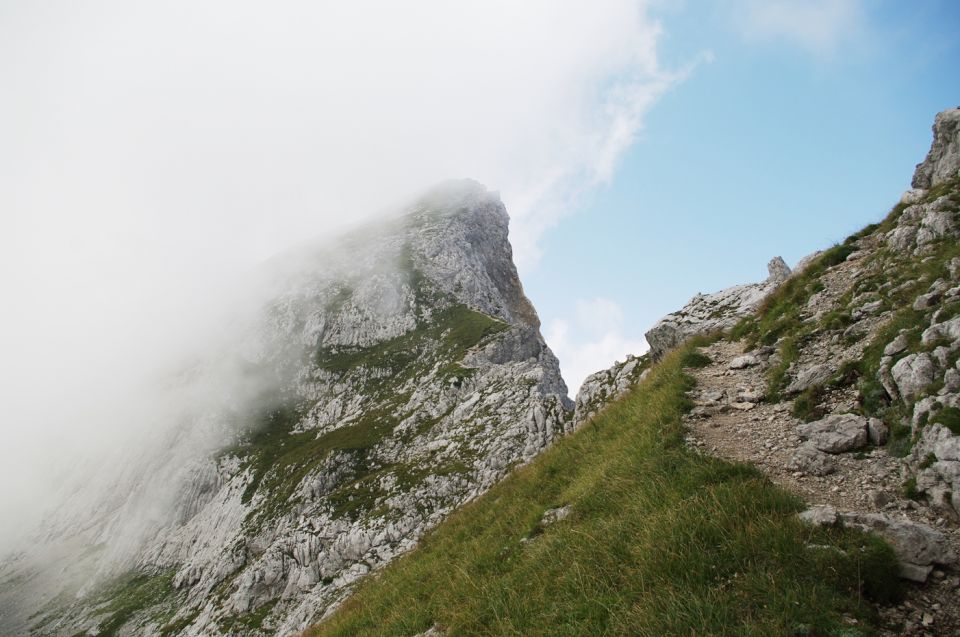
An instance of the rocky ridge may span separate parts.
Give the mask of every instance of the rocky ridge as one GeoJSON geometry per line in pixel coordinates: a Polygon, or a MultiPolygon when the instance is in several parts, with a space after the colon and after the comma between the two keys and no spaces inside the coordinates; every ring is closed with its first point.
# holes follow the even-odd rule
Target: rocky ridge
{"type": "MultiPolygon", "coordinates": [[[[727,329],[723,337],[703,348],[691,371],[696,381],[688,423],[688,444],[701,452],[757,465],[770,478],[814,505],[800,517],[812,524],[845,524],[879,534],[889,541],[901,564],[901,576],[915,583],[899,606],[879,608],[887,634],[945,635],[960,632],[960,576],[956,569],[960,546],[960,423],[960,131],[960,108],[937,115],[931,152],[917,168],[911,188],[882,223],[869,226],[840,245],[802,260],[793,274],[780,280],[762,304],[754,300],[729,313],[738,318],[713,321],[709,302],[699,295],[682,311],[665,317],[648,335],[654,356],[689,337],[727,329]]],[[[622,394],[622,363],[599,375],[584,399],[622,394]]],[[[603,407],[590,401],[591,411],[603,407]]]]}
{"type": "Polygon", "coordinates": [[[193,433],[204,428],[230,432],[228,443],[183,465],[168,454],[136,462],[105,504],[54,520],[36,548],[6,560],[0,568],[0,621],[4,634],[67,635],[295,635],[343,598],[356,580],[414,546],[419,536],[453,509],[486,490],[517,465],[530,459],[569,428],[572,410],[556,359],[540,335],[537,314],[522,292],[507,239],[508,217],[499,197],[473,182],[454,182],[437,189],[382,226],[357,230],[336,243],[316,246],[274,261],[270,275],[273,296],[232,353],[238,366],[269,382],[255,382],[256,400],[223,406],[214,413],[196,414],[169,442],[169,447],[190,446],[193,433]],[[111,552],[140,502],[151,501],[158,475],[169,477],[170,506],[115,554],[111,552]],[[82,557],[58,562],[54,579],[42,558],[68,544],[62,554],[82,557]]]}
{"type": "Polygon", "coordinates": [[[779,255],[768,263],[768,279],[759,283],[738,285],[710,294],[697,293],[683,308],[660,319],[645,335],[652,356],[657,359],[665,352],[678,346],[692,336],[731,328],[741,319],[755,310],[762,300],[772,292],[790,276],[791,270],[779,255]]]}

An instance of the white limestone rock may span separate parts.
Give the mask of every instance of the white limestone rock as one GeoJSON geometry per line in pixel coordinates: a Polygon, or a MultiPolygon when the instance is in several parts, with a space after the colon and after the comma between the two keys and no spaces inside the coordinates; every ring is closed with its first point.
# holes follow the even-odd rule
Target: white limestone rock
{"type": "Polygon", "coordinates": [[[844,524],[879,534],[890,543],[901,565],[901,577],[915,581],[923,582],[935,565],[951,565],[956,563],[957,559],[944,534],[924,524],[904,519],[897,519],[884,514],[868,513],[845,513],[840,516],[844,524]]]}
{"type": "Polygon", "coordinates": [[[895,363],[891,369],[892,377],[900,396],[908,400],[921,396],[927,386],[933,383],[936,378],[937,367],[928,353],[919,353],[906,356],[895,363]]]}
{"type": "Polygon", "coordinates": [[[928,189],[942,182],[957,176],[960,171],[960,108],[952,108],[944,111],[936,115],[933,127],[933,142],[930,150],[924,161],[917,165],[912,182],[913,188],[928,189]]]}
{"type": "Polygon", "coordinates": [[[867,418],[853,414],[832,414],[820,420],[800,425],[795,428],[797,435],[806,440],[817,449],[826,453],[835,454],[862,448],[867,444],[869,438],[867,418]]]}
{"type": "Polygon", "coordinates": [[[578,391],[575,401],[575,411],[573,419],[573,426],[577,427],[592,416],[599,412],[605,405],[626,393],[632,386],[641,380],[649,369],[649,359],[645,356],[640,357],[628,355],[625,361],[616,363],[608,369],[596,372],[585,379],[578,391]]]}
{"type": "Polygon", "coordinates": [[[760,283],[739,285],[711,294],[697,294],[679,311],[669,314],[658,321],[645,335],[652,356],[657,359],[670,349],[678,346],[692,336],[730,328],[742,318],[752,312],[766,296],[772,292],[790,276],[791,271],[782,258],[776,257],[768,263],[768,278],[760,283]]]}

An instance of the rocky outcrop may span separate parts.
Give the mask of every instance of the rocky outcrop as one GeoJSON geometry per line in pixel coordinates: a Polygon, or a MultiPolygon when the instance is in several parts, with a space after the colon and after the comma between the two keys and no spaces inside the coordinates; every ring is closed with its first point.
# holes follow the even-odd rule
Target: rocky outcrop
{"type": "MultiPolygon", "coordinates": [[[[53,525],[66,531],[46,538],[38,553],[71,541],[74,554],[93,555],[102,577],[90,578],[89,562],[57,562],[58,586],[32,572],[30,552],[4,564],[3,578],[21,576],[35,584],[14,601],[28,606],[35,635],[96,634],[116,618],[103,608],[115,608],[121,591],[141,585],[151,592],[119,619],[124,634],[205,635],[294,635],[342,599],[355,581],[416,545],[419,536],[455,508],[486,490],[518,464],[528,461],[570,428],[572,407],[555,357],[542,339],[536,313],[522,291],[507,238],[508,216],[498,197],[474,182],[454,182],[436,189],[387,222],[274,260],[264,278],[272,291],[263,309],[224,356],[248,378],[260,379],[210,413],[194,414],[184,432],[211,431],[229,434],[213,453],[193,457],[191,471],[179,471],[181,453],[132,460],[128,474],[99,506],[53,525]],[[122,555],[112,548],[134,520],[144,528],[124,537],[122,555]],[[138,514],[144,501],[157,508],[148,519],[138,514]],[[65,602],[39,607],[38,600],[58,597],[65,602]],[[169,503],[151,497],[162,486],[169,503]]],[[[191,436],[173,437],[166,448],[189,447],[191,436]]],[[[24,634],[28,626],[7,625],[2,634],[24,634]]]]}
{"type": "Polygon", "coordinates": [[[806,440],[814,447],[820,451],[833,454],[864,448],[869,440],[867,422],[866,418],[853,414],[832,414],[820,420],[797,426],[796,431],[802,440],[806,440]]]}
{"type": "Polygon", "coordinates": [[[831,505],[816,505],[798,514],[799,518],[806,523],[815,526],[832,526],[839,523],[869,532],[877,533],[889,542],[900,563],[900,577],[917,582],[924,582],[936,565],[945,566],[957,563],[957,557],[943,533],[927,525],[906,519],[898,519],[885,514],[849,512],[840,513],[831,505]]]}
{"type": "Polygon", "coordinates": [[[942,112],[937,115],[933,127],[933,142],[930,150],[924,161],[917,166],[912,182],[913,189],[928,189],[942,182],[955,177],[960,173],[960,108],[954,108],[942,112]]]}
{"type": "Polygon", "coordinates": [[[727,329],[755,310],[762,300],[788,278],[791,272],[782,258],[776,257],[768,263],[768,278],[760,283],[739,285],[711,294],[697,294],[679,311],[669,314],[656,323],[645,335],[650,348],[650,354],[656,359],[693,336],[727,329]]]}
{"type": "Polygon", "coordinates": [[[608,369],[599,371],[587,377],[583,382],[577,394],[575,401],[574,428],[594,415],[606,404],[624,394],[636,383],[643,378],[650,365],[650,360],[648,356],[628,356],[625,361],[616,363],[608,369]]]}

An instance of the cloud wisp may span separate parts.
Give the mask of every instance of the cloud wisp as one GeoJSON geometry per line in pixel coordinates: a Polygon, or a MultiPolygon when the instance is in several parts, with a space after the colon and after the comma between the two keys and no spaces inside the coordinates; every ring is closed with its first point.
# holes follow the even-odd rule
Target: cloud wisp
{"type": "Polygon", "coordinates": [[[747,39],[763,41],[788,41],[820,56],[832,56],[843,46],[861,37],[865,18],[865,13],[861,0],[739,0],[733,4],[738,28],[747,39]]]}

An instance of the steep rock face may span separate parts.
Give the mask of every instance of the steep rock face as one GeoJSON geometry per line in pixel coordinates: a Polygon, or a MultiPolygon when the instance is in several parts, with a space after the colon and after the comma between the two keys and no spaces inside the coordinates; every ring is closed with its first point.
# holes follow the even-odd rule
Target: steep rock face
{"type": "Polygon", "coordinates": [[[289,635],[298,633],[346,595],[354,581],[414,546],[419,536],[456,507],[486,490],[517,464],[529,460],[570,427],[571,407],[557,361],[540,336],[538,319],[519,282],[507,238],[508,216],[498,197],[472,182],[454,182],[440,187],[380,227],[359,229],[335,243],[312,247],[274,261],[269,277],[274,295],[233,352],[239,366],[271,381],[250,384],[257,398],[196,416],[169,441],[168,447],[189,446],[197,431],[230,432],[229,443],[184,465],[163,454],[135,466],[107,503],[53,524],[43,546],[74,545],[69,554],[99,555],[80,564],[59,564],[67,574],[56,588],[27,552],[5,563],[0,576],[22,580],[29,595],[0,591],[5,634],[22,634],[30,626],[40,635],[108,634],[153,635],[289,635]],[[166,476],[170,504],[144,524],[137,507],[157,490],[151,477],[166,476]],[[145,529],[125,536],[122,553],[112,549],[134,517],[145,529]],[[96,562],[111,564],[97,579],[87,575],[96,562]],[[25,612],[26,597],[53,601],[25,612]]]}
{"type": "Polygon", "coordinates": [[[594,415],[605,405],[627,392],[630,388],[644,377],[645,372],[649,369],[651,361],[650,356],[646,355],[640,357],[628,355],[625,361],[616,363],[608,369],[596,372],[588,376],[583,382],[576,396],[573,422],[574,428],[594,415]]]}
{"type": "Polygon", "coordinates": [[[679,311],[669,314],[656,323],[645,335],[653,357],[658,358],[668,351],[694,335],[730,328],[742,318],[752,312],[764,298],[790,276],[791,271],[782,258],[776,257],[768,263],[768,278],[760,283],[739,285],[711,294],[697,294],[679,311]]]}
{"type": "Polygon", "coordinates": [[[928,189],[951,178],[955,178],[960,172],[960,108],[953,108],[937,114],[933,128],[934,139],[930,150],[924,161],[917,166],[912,182],[913,189],[928,189]]]}

